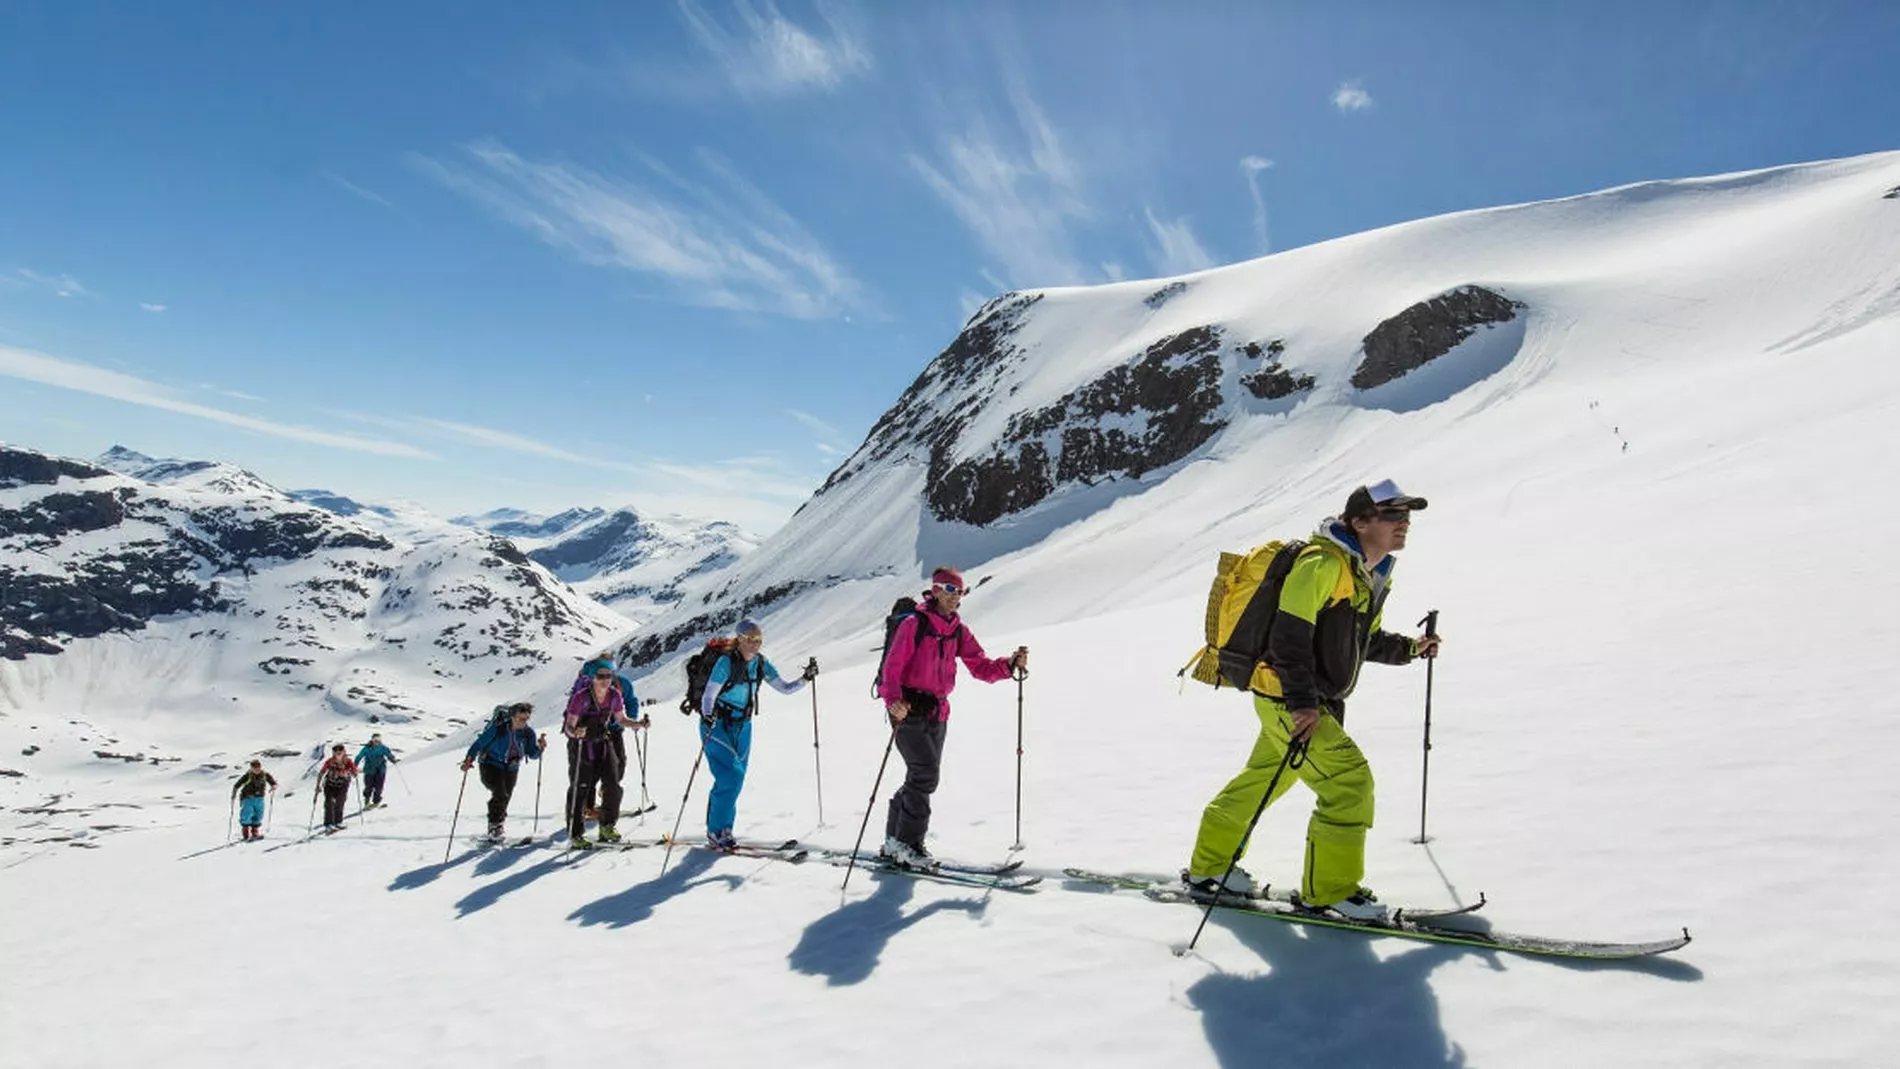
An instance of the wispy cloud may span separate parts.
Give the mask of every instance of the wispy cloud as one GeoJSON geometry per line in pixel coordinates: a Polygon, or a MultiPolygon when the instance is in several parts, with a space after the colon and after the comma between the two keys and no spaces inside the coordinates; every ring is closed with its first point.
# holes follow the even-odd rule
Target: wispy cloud
{"type": "Polygon", "coordinates": [[[485,141],[465,146],[472,163],[446,163],[417,155],[412,161],[427,174],[507,221],[591,264],[657,276],[672,287],[678,300],[699,305],[812,319],[832,316],[863,302],[859,285],[800,223],[716,156],[702,153],[701,162],[724,189],[694,184],[650,161],[655,176],[678,187],[685,199],[670,199],[632,182],[610,178],[572,164],[530,162],[497,142],[485,141]]]}
{"type": "Polygon", "coordinates": [[[364,187],[333,171],[325,171],[322,176],[331,183],[365,201],[387,208],[394,209],[393,203],[375,192],[364,187]]]}
{"type": "Polygon", "coordinates": [[[1274,166],[1273,161],[1259,156],[1249,155],[1242,158],[1239,165],[1249,189],[1254,208],[1253,223],[1259,251],[1263,253],[1271,251],[1269,236],[1267,210],[1259,183],[1259,174],[1274,166]]]}
{"type": "Polygon", "coordinates": [[[798,422],[823,438],[834,439],[840,437],[840,432],[834,427],[814,415],[795,409],[787,409],[786,412],[798,422]]]}
{"type": "Polygon", "coordinates": [[[154,313],[162,313],[168,310],[168,306],[164,304],[145,302],[140,302],[139,307],[143,310],[154,313]]]}
{"type": "Polygon", "coordinates": [[[753,98],[782,96],[805,91],[828,91],[871,70],[874,62],[857,28],[836,7],[820,2],[815,9],[822,26],[805,27],[785,16],[771,0],[758,3],[737,0],[730,6],[731,20],[712,16],[698,0],[679,0],[679,10],[696,43],[713,58],[726,82],[742,96],[753,98]]]}
{"type": "Polygon", "coordinates": [[[1152,240],[1150,253],[1156,272],[1165,275],[1181,274],[1208,269],[1214,265],[1214,261],[1196,238],[1186,217],[1167,222],[1157,217],[1151,208],[1145,208],[1144,212],[1152,240]]]}
{"type": "Polygon", "coordinates": [[[264,398],[241,391],[226,389],[211,383],[202,383],[200,388],[231,398],[253,402],[264,402],[264,398]]]}
{"type": "Polygon", "coordinates": [[[816,439],[813,444],[820,453],[829,457],[841,456],[844,452],[844,436],[836,427],[813,415],[797,409],[786,409],[787,413],[795,420],[813,432],[816,439]]]}
{"type": "Polygon", "coordinates": [[[90,296],[90,292],[72,276],[64,274],[56,275],[48,275],[26,268],[19,268],[17,274],[28,283],[49,290],[59,297],[90,296]]]}
{"type": "Polygon", "coordinates": [[[1059,134],[1025,88],[1016,84],[1010,91],[1010,115],[1000,122],[978,113],[965,131],[944,137],[938,160],[928,160],[913,153],[910,164],[1002,267],[1013,287],[1074,284],[1085,281],[1088,273],[1072,250],[1069,226],[1089,215],[1082,174],[1065,150],[1059,134]],[[1001,134],[994,128],[1004,121],[1012,128],[1001,134]]]}
{"type": "Polygon", "coordinates": [[[0,375],[194,417],[283,438],[354,451],[399,458],[433,460],[439,458],[405,443],[339,434],[241,415],[179,399],[169,387],[93,365],[0,345],[0,375]]]}
{"type": "Polygon", "coordinates": [[[1347,112],[1362,110],[1373,106],[1373,99],[1357,80],[1341,84],[1334,92],[1331,99],[1336,109],[1347,112]]]}
{"type": "Polygon", "coordinates": [[[637,465],[582,455],[535,439],[485,426],[425,417],[407,417],[402,422],[462,440],[506,450],[589,467],[640,473],[646,469],[637,465]]]}

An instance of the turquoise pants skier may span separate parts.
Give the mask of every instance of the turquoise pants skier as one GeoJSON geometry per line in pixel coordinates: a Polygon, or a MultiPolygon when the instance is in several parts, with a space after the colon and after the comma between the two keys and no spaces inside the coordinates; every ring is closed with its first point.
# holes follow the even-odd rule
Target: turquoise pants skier
{"type": "MultiPolygon", "coordinates": [[[[1298,782],[1306,783],[1318,798],[1308,825],[1301,898],[1312,905],[1331,905],[1357,892],[1364,874],[1365,839],[1374,817],[1374,780],[1367,760],[1335,716],[1322,714],[1311,731],[1306,759],[1298,769],[1289,767],[1281,774],[1273,795],[1276,800],[1298,782]]],[[[1254,703],[1262,728],[1244,769],[1205,807],[1190,866],[1192,873],[1224,874],[1288,747],[1292,718],[1282,703],[1256,694],[1254,703]]]]}
{"type": "Polygon", "coordinates": [[[713,784],[709,793],[706,821],[708,831],[730,831],[735,825],[737,800],[743,787],[748,765],[751,737],[751,718],[736,720],[721,718],[714,720],[702,720],[701,733],[706,762],[713,778],[713,784]]]}

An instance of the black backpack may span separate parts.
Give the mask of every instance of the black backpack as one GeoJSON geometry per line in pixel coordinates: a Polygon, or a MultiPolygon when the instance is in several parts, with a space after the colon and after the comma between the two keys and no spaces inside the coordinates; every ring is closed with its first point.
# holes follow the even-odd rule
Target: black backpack
{"type": "Polygon", "coordinates": [[[895,633],[905,619],[915,616],[918,620],[914,636],[915,645],[920,645],[926,636],[937,640],[940,644],[954,638],[960,639],[962,627],[961,621],[950,635],[939,634],[930,623],[926,614],[914,599],[906,596],[896,600],[885,621],[884,630],[884,640],[877,671],[872,680],[871,691],[873,697],[879,697],[884,672],[895,633]]]}
{"type": "MultiPolygon", "coordinates": [[[[724,636],[708,640],[703,647],[689,656],[685,663],[686,683],[686,695],[682,698],[679,708],[681,713],[687,715],[699,715],[699,702],[719,661],[734,650],[734,639],[724,636]]],[[[721,697],[734,687],[750,681],[742,671],[731,674],[719,693],[721,697]]]]}

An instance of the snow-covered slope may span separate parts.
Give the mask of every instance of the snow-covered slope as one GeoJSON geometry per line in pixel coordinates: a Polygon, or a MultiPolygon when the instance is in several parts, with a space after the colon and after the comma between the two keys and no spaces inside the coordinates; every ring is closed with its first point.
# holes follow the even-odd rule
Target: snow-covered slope
{"type": "Polygon", "coordinates": [[[101,459],[117,470],[0,446],[0,706],[0,743],[28,748],[0,788],[12,804],[84,791],[85,771],[101,762],[215,768],[239,754],[266,749],[303,750],[324,737],[355,738],[380,728],[393,743],[412,746],[445,736],[497,701],[531,694],[543,675],[565,677],[576,658],[629,625],[571,590],[502,538],[446,526],[425,542],[401,542],[384,531],[299,502],[244,470],[222,463],[155,461],[119,448],[101,459]]]}
{"type": "Polygon", "coordinates": [[[644,622],[679,602],[686,586],[702,585],[729,569],[758,546],[758,540],[730,522],[696,520],[676,515],[646,517],[629,506],[612,510],[574,508],[549,518],[512,509],[500,509],[477,516],[458,517],[454,522],[480,528],[510,538],[531,557],[569,584],[636,622],[644,622]]]}
{"type": "MultiPolygon", "coordinates": [[[[869,807],[874,836],[898,767],[873,791],[888,736],[866,689],[882,612],[938,561],[982,581],[964,615],[994,652],[1025,642],[1035,653],[1026,683],[959,688],[930,843],[945,856],[1000,857],[1015,838],[1017,768],[1028,866],[1050,876],[1039,894],[1013,897],[867,877],[840,901],[837,869],[676,854],[664,875],[658,853],[442,852],[460,778],[447,752],[404,763],[412,793],[339,838],[283,845],[307,793],[278,804],[275,847],[222,849],[225,779],[172,772],[176,832],[117,837],[97,851],[22,849],[0,888],[0,947],[0,1029],[25,1065],[202,1064],[270,1051],[289,1065],[335,1060],[314,1037],[335,1020],[372,1020],[380,1054],[406,1064],[566,1064],[611,1049],[650,1064],[1237,1066],[1859,1066],[1890,1062],[1900,923],[1883,900],[1900,867],[1889,755],[1900,747],[1883,652],[1900,642],[1879,538],[1900,516],[1885,492],[1900,470],[1900,154],[1886,154],[1425,220],[1180,279],[1010,296],[983,310],[786,529],[643,632],[647,695],[677,698],[677,648],[746,611],[765,614],[767,655],[789,668],[815,655],[825,667],[814,696],[764,698],[739,832],[848,847],[869,807]],[[1664,936],[1687,924],[1696,941],[1671,960],[1582,967],[1217,916],[1194,954],[1176,958],[1195,913],[1064,883],[1064,865],[1166,874],[1185,862],[1200,808],[1243,762],[1256,728],[1244,697],[1179,685],[1173,673],[1196,647],[1215,553],[1310,529],[1354,484],[1383,476],[1431,498],[1398,568],[1386,624],[1401,631],[1435,607],[1448,644],[1434,671],[1429,844],[1417,846],[1424,669],[1369,666],[1356,693],[1351,729],[1379,777],[1367,878],[1388,900],[1434,906],[1486,894],[1498,929],[1603,937],[1664,936]],[[635,986],[636,1007],[496,1016],[497,992],[621,992],[635,986]],[[317,970],[309,957],[342,931],[380,955],[365,969],[317,970]],[[101,1002],[140,1028],[97,1027],[101,1002]],[[118,892],[138,877],[140,910],[118,892]]],[[[657,718],[647,756],[653,834],[672,826],[699,744],[671,715],[657,718]]],[[[1262,820],[1246,866],[1275,885],[1296,881],[1310,795],[1298,788],[1262,820]]],[[[700,831],[702,769],[681,826],[700,831]]],[[[540,811],[558,810],[557,760],[540,811]]],[[[524,772],[515,825],[535,807],[524,772]]]]}

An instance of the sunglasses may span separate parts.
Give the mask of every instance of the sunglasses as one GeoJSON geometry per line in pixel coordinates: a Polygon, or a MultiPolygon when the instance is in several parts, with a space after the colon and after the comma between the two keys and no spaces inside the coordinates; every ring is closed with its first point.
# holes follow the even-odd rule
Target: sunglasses
{"type": "Polygon", "coordinates": [[[610,681],[614,678],[612,674],[603,672],[604,673],[597,673],[593,678],[599,681],[610,681]]]}
{"type": "Polygon", "coordinates": [[[1412,515],[1412,510],[1405,508],[1380,508],[1375,511],[1376,518],[1392,523],[1409,522],[1412,515]]]}
{"type": "Polygon", "coordinates": [[[969,592],[969,586],[952,583],[945,583],[941,582],[934,584],[936,588],[946,593],[953,595],[963,595],[969,592]]]}

